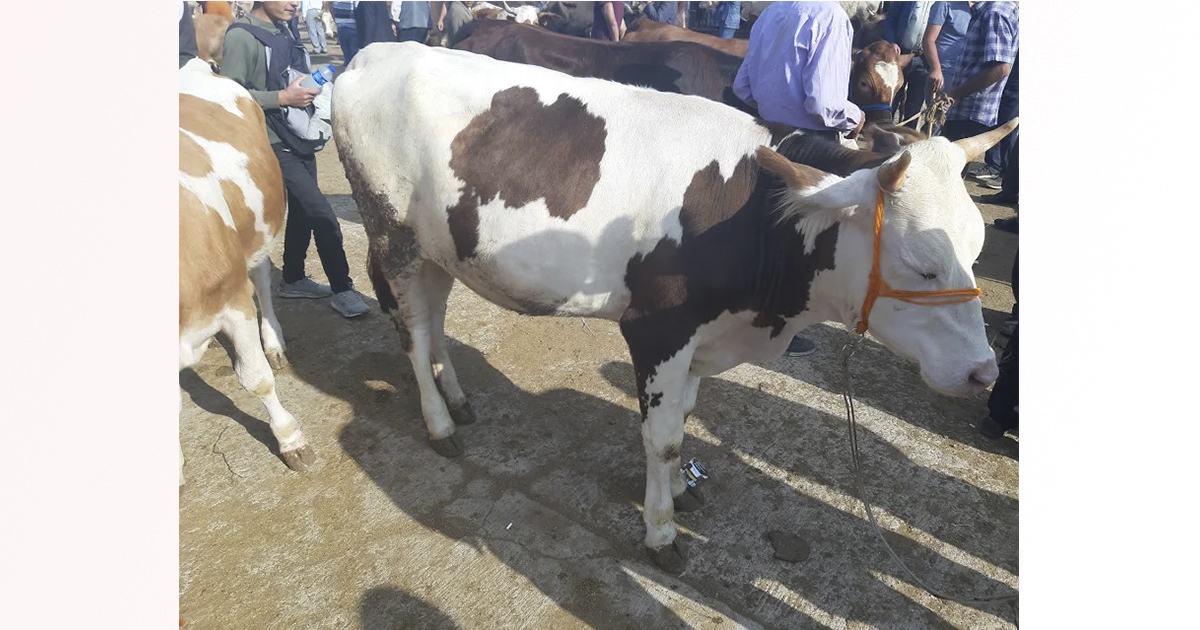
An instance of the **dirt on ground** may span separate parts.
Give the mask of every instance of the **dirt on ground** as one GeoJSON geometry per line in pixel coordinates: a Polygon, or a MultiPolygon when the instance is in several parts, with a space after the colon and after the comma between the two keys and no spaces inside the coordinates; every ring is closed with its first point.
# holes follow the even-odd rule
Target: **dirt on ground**
{"type": "MultiPolygon", "coordinates": [[[[441,458],[428,447],[415,379],[389,320],[380,313],[365,272],[365,233],[332,143],[318,158],[320,183],[341,219],[352,275],[374,310],[356,320],[344,320],[323,300],[276,300],[291,365],[276,374],[279,399],[301,424],[319,460],[307,473],[290,472],[280,460],[260,402],[238,386],[228,354],[215,344],[198,366],[179,375],[184,394],[180,426],[186,482],[180,497],[180,613],[190,628],[1009,628],[1017,623],[1018,603],[962,605],[936,599],[917,586],[882,547],[856,495],[843,405],[839,351],[849,335],[839,325],[817,325],[806,332],[820,347],[812,356],[745,365],[703,382],[683,445],[683,459],[698,458],[711,476],[699,484],[708,503],[698,512],[676,515],[690,562],[682,577],[667,575],[650,562],[642,547],[641,507],[645,470],[632,368],[616,324],[600,320],[531,318],[504,311],[458,285],[451,296],[447,327],[453,362],[480,421],[459,429],[467,450],[459,459],[441,458]]],[[[986,398],[948,399],[927,389],[914,367],[867,338],[853,364],[866,490],[887,540],[915,573],[933,587],[964,597],[1015,595],[1018,581],[1018,442],[981,437],[976,427],[987,414],[986,398]]],[[[1008,314],[1014,301],[1008,282],[1018,237],[989,227],[993,218],[1014,216],[1009,208],[979,205],[989,229],[977,271],[991,336],[1008,314]]],[[[314,247],[307,270],[317,281],[325,281],[314,247]]],[[[993,192],[968,182],[972,196],[993,192]]]]}

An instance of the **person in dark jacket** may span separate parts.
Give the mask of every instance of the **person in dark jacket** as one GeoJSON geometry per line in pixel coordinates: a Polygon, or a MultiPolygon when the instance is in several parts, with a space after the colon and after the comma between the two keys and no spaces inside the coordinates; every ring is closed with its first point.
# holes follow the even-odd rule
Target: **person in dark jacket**
{"type": "Polygon", "coordinates": [[[359,51],[376,42],[393,42],[397,41],[395,33],[392,27],[389,2],[370,1],[372,2],[358,2],[354,9],[354,17],[357,29],[359,51]]]}
{"type": "Polygon", "coordinates": [[[190,9],[187,2],[182,2],[179,20],[179,67],[182,68],[189,60],[198,56],[198,49],[195,29],[190,9]]]}

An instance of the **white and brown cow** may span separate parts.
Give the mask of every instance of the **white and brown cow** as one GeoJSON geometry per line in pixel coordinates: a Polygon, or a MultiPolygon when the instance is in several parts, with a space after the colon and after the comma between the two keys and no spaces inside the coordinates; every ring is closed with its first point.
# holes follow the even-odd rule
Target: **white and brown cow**
{"type": "MultiPolygon", "coordinates": [[[[214,75],[204,62],[195,58],[179,70],[179,184],[180,200],[179,281],[180,371],[197,363],[216,332],[224,332],[232,343],[237,357],[235,369],[240,384],[263,402],[269,414],[271,430],[278,441],[282,459],[291,469],[302,470],[315,458],[294,417],[282,407],[277,396],[271,367],[282,368],[286,363],[282,331],[272,307],[269,254],[285,222],[285,196],[280,169],[267,138],[262,111],[245,89],[232,80],[214,75]],[[253,301],[256,294],[262,310],[261,341],[258,314],[253,301]]],[[[184,482],[180,449],[180,486],[184,482]]]]}
{"type": "MultiPolygon", "coordinates": [[[[776,134],[750,116],[709,100],[582,78],[458,51],[406,43],[374,45],[360,53],[340,79],[334,102],[335,139],[369,238],[369,271],[382,307],[391,314],[416,375],[432,447],[445,456],[456,456],[464,447],[454,425],[475,420],[450,360],[444,335],[447,298],[455,278],[496,304],[525,314],[604,317],[618,322],[634,363],[646,457],[645,542],[655,563],[674,573],[685,567],[672,510],[697,508],[701,498],[687,489],[679,473],[684,420],[695,403],[699,380],[747,361],[771,360],[781,354],[794,333],[813,323],[832,320],[855,326],[867,291],[876,196],[887,192],[880,267],[887,282],[898,289],[925,290],[974,287],[972,264],[982,248],[985,227],[959,176],[962,166],[1008,130],[955,143],[939,138],[917,142],[897,156],[879,156],[845,178],[794,163],[765,147],[802,144],[803,133],[776,134]]],[[[918,362],[926,383],[950,396],[979,394],[997,375],[996,361],[986,338],[979,299],[928,308],[883,298],[870,316],[871,331],[893,350],[918,362]]]]}

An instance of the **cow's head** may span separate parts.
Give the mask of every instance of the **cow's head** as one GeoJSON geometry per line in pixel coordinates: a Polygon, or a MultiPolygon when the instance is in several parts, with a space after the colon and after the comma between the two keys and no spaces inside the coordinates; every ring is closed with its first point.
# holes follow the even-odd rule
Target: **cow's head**
{"type": "MultiPolygon", "coordinates": [[[[896,290],[933,291],[975,287],[972,265],[980,253],[985,235],[982,217],[965,189],[960,174],[966,163],[978,157],[1017,126],[1017,118],[998,129],[953,143],[941,137],[916,142],[877,168],[861,170],[844,179],[793,163],[768,148],[759,148],[759,164],[783,178],[788,186],[783,215],[802,215],[799,225],[806,237],[805,249],[814,247],[817,233],[840,221],[834,268],[820,273],[811,287],[810,304],[824,308],[852,329],[860,320],[874,253],[873,238],[877,194],[884,190],[884,211],[879,255],[882,278],[896,290]]],[[[918,362],[923,379],[934,389],[948,395],[964,396],[982,392],[998,375],[995,357],[985,334],[980,300],[938,305],[916,305],[884,297],[876,302],[869,318],[870,332],[894,352],[918,362]]]]}
{"type": "Polygon", "coordinates": [[[913,55],[909,54],[902,55],[898,46],[882,39],[854,53],[850,81],[850,100],[864,110],[867,121],[891,121],[892,117],[891,106],[904,84],[904,70],[912,60],[913,55]]]}

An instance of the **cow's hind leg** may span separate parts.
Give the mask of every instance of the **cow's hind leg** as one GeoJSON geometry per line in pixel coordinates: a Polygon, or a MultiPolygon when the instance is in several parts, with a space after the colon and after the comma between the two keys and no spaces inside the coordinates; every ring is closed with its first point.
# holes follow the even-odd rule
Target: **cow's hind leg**
{"type": "Polygon", "coordinates": [[[458,381],[456,373],[449,356],[445,335],[445,323],[448,297],[454,281],[453,277],[438,265],[427,261],[422,268],[421,281],[427,293],[431,311],[431,331],[433,371],[437,384],[448,406],[449,412],[456,425],[467,425],[476,421],[476,416],[458,381]]]}
{"type": "Polygon", "coordinates": [[[235,372],[241,385],[260,399],[267,409],[270,417],[270,427],[278,442],[282,460],[291,470],[305,470],[316,458],[294,417],[282,406],[276,394],[274,376],[261,345],[259,327],[249,282],[247,282],[244,292],[228,305],[222,316],[222,329],[232,342],[236,356],[235,372]]]}
{"type": "MultiPolygon", "coordinates": [[[[439,287],[435,285],[433,295],[422,278],[422,264],[430,264],[420,259],[398,261],[382,256],[373,246],[369,253],[368,270],[377,298],[382,308],[391,318],[400,338],[402,347],[410,359],[420,392],[422,413],[428,430],[431,448],[445,457],[455,457],[462,454],[464,447],[460,437],[455,434],[454,423],[434,377],[432,355],[433,349],[432,334],[433,306],[439,287]]],[[[389,238],[407,238],[412,234],[397,234],[389,238]]]]}
{"type": "Polygon", "coordinates": [[[262,315],[261,330],[262,343],[266,357],[273,368],[277,370],[282,369],[288,364],[285,354],[285,348],[282,330],[274,311],[271,291],[270,274],[270,261],[268,257],[250,271],[250,275],[258,301],[259,307],[262,315]]]}

